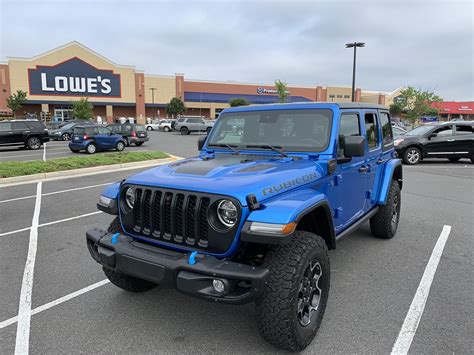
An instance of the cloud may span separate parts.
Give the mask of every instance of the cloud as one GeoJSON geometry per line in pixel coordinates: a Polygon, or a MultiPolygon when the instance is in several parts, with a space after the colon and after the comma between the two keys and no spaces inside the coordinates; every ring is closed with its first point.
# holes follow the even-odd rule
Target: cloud
{"type": "Polygon", "coordinates": [[[409,85],[435,90],[446,100],[473,100],[473,6],[471,1],[335,1],[146,1],[130,2],[101,0],[81,2],[61,1],[39,1],[26,3],[19,1],[3,1],[0,8],[0,54],[3,58],[7,56],[32,56],[73,40],[77,40],[114,61],[123,64],[129,64],[153,74],[171,74],[182,71],[189,78],[271,83],[278,77],[294,85],[350,85],[352,72],[352,51],[344,48],[344,44],[355,40],[366,42],[366,47],[357,51],[357,86],[370,90],[390,91],[400,86],[409,85]]]}

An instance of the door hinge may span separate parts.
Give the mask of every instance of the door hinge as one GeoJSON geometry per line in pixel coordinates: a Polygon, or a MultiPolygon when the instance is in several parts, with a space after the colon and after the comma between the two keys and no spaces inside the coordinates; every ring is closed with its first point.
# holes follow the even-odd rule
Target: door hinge
{"type": "Polygon", "coordinates": [[[333,217],[336,218],[340,218],[342,215],[343,208],[341,207],[336,208],[333,212],[333,217]]]}

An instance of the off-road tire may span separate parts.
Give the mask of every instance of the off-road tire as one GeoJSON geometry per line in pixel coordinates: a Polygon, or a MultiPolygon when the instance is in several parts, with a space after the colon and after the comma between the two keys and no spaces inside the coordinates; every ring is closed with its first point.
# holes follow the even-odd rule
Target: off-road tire
{"type": "Polygon", "coordinates": [[[142,145],[144,142],[136,142],[135,144],[137,147],[142,145]]]}
{"type": "Polygon", "coordinates": [[[378,211],[370,220],[370,227],[372,234],[376,237],[384,239],[392,239],[396,233],[398,226],[400,216],[401,202],[401,198],[400,187],[397,181],[393,180],[392,181],[386,205],[380,206],[378,211]],[[396,209],[395,221],[393,220],[394,216],[394,209],[396,209]]]}
{"type": "Polygon", "coordinates": [[[40,138],[36,137],[30,137],[29,139],[28,137],[27,143],[26,145],[28,149],[32,150],[36,150],[40,148],[41,146],[41,142],[40,138]]]}
{"type": "Polygon", "coordinates": [[[330,269],[326,243],[321,237],[312,233],[297,230],[289,243],[271,248],[266,255],[264,264],[270,271],[270,275],[265,292],[257,299],[256,306],[258,327],[262,337],[275,346],[291,351],[301,351],[311,342],[320,326],[326,307],[329,292],[330,278],[330,269]],[[318,283],[321,287],[321,293],[318,308],[310,318],[310,323],[303,327],[298,318],[298,300],[304,275],[310,263],[315,261],[320,265],[322,273],[318,283]]]}
{"type": "MultiPolygon", "coordinates": [[[[110,269],[103,267],[103,271],[112,284],[126,291],[138,293],[147,291],[157,286],[157,284],[138,278],[134,277],[114,271],[110,269]]],[[[123,233],[119,218],[117,216],[111,223],[108,229],[108,233],[123,233]]]]}
{"type": "Polygon", "coordinates": [[[181,135],[186,135],[190,134],[190,132],[188,128],[186,127],[182,127],[180,130],[181,135]]]}
{"type": "Polygon", "coordinates": [[[449,158],[447,159],[451,162],[456,162],[460,160],[460,158],[458,157],[451,157],[453,158],[449,158]]]}
{"type": "Polygon", "coordinates": [[[420,149],[416,147],[413,146],[411,147],[406,148],[403,154],[403,162],[408,165],[414,165],[419,164],[422,159],[422,154],[420,149]],[[411,156],[415,157],[419,157],[415,160],[415,158],[411,158],[411,156]]]}
{"type": "Polygon", "coordinates": [[[86,153],[91,154],[92,154],[96,153],[97,149],[97,148],[94,143],[90,143],[85,147],[86,153]]]}
{"type": "Polygon", "coordinates": [[[121,141],[120,141],[116,143],[115,149],[120,152],[124,150],[125,148],[125,143],[121,141]]]}

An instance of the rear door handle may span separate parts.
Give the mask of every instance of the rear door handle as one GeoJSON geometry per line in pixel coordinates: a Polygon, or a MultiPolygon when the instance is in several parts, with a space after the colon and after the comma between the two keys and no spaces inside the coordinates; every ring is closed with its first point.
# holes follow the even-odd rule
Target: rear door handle
{"type": "Polygon", "coordinates": [[[376,161],[376,164],[380,165],[381,164],[382,164],[386,161],[380,158],[376,161]]]}
{"type": "Polygon", "coordinates": [[[370,166],[367,166],[363,165],[357,170],[360,172],[365,172],[369,171],[370,166]]]}
{"type": "Polygon", "coordinates": [[[455,141],[455,139],[448,139],[447,142],[451,142],[455,141]]]}

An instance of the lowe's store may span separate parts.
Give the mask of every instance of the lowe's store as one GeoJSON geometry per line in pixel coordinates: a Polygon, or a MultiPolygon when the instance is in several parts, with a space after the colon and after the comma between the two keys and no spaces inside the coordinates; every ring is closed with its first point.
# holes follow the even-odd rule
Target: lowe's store
{"type": "MultiPolygon", "coordinates": [[[[167,117],[165,109],[167,103],[174,97],[182,97],[188,109],[186,115],[197,115],[213,119],[228,105],[229,100],[233,98],[244,98],[254,104],[274,103],[278,101],[278,96],[273,85],[186,79],[184,74],[177,73],[173,75],[150,75],[138,70],[134,66],[117,64],[77,42],[71,42],[60,47],[30,58],[20,58],[8,57],[7,62],[0,62],[0,112],[2,116],[12,115],[6,105],[6,99],[18,90],[27,91],[27,100],[21,111],[15,114],[51,120],[66,120],[71,118],[71,100],[86,98],[92,103],[94,119],[100,122],[112,122],[125,119],[143,123],[152,118],[167,117]]],[[[300,87],[288,85],[288,102],[319,101],[351,101],[351,87],[316,85],[312,87],[300,87]]],[[[391,92],[369,91],[356,88],[355,100],[389,105],[398,94],[399,88],[391,92]]]]}

